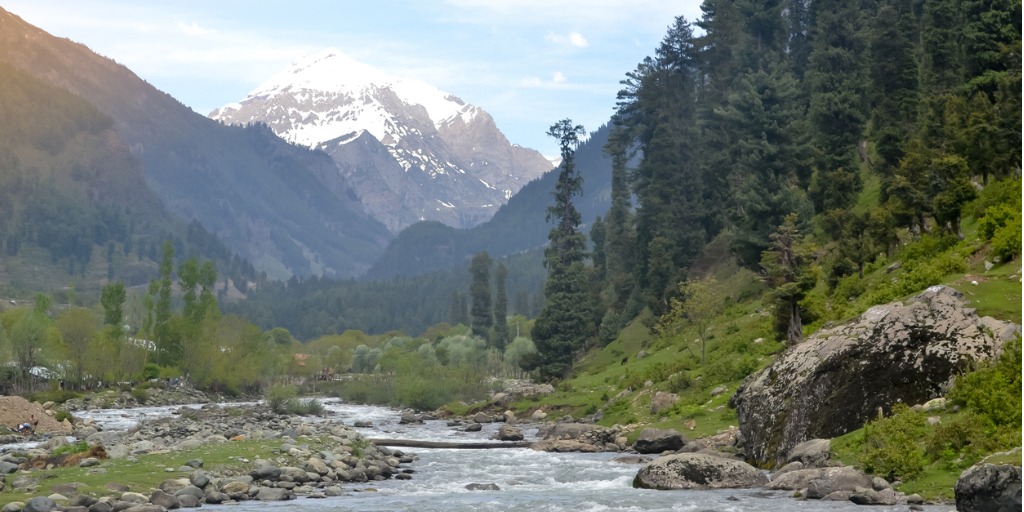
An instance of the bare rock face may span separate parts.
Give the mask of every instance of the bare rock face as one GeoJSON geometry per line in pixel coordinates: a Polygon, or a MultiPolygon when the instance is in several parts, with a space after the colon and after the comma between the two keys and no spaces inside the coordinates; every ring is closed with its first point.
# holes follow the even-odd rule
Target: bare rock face
{"type": "MultiPolygon", "coordinates": [[[[898,402],[913,404],[922,403],[941,395],[946,384],[973,361],[994,358],[1000,351],[1004,340],[993,334],[993,319],[982,319],[971,309],[966,307],[961,293],[949,287],[933,286],[905,303],[896,302],[873,307],[852,322],[822,331],[784,352],[771,365],[748,378],[730,401],[736,409],[748,459],[761,464],[776,464],[798,443],[817,438],[833,438],[859,427],[882,411],[887,412],[898,402]]],[[[1019,326],[1003,325],[1002,332],[1019,332],[1019,326]]]]}
{"type": "Polygon", "coordinates": [[[956,498],[956,507],[958,511],[969,512],[1008,512],[1021,510],[1022,502],[1022,476],[1021,467],[1009,465],[980,464],[963,471],[954,489],[956,498]]]}
{"type": "Polygon", "coordinates": [[[762,486],[768,483],[768,479],[763,472],[743,462],[706,454],[694,453],[685,453],[661,457],[646,465],[640,469],[633,482],[633,487],[662,490],[691,489],[749,488],[762,486]]]}

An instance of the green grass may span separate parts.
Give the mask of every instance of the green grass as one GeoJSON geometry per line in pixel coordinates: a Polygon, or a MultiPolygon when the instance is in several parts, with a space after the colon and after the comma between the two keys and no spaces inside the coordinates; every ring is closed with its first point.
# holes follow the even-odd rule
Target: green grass
{"type": "MultiPolygon", "coordinates": [[[[0,493],[0,504],[27,500],[37,496],[51,494],[54,487],[62,484],[79,483],[79,493],[97,497],[120,494],[105,488],[106,484],[110,482],[127,485],[130,491],[148,494],[164,480],[175,478],[187,478],[189,473],[178,471],[188,460],[199,459],[204,462],[203,470],[228,474],[248,473],[249,462],[258,458],[276,459],[289,456],[280,452],[281,440],[271,440],[263,441],[243,440],[224,443],[207,444],[194,449],[136,456],[137,463],[126,458],[102,460],[100,467],[107,471],[100,474],[89,474],[90,468],[68,467],[45,470],[32,473],[39,481],[39,489],[30,493],[18,493],[7,490],[0,493]]],[[[324,439],[301,439],[300,443],[309,445],[311,449],[326,446],[331,442],[324,439]]]]}

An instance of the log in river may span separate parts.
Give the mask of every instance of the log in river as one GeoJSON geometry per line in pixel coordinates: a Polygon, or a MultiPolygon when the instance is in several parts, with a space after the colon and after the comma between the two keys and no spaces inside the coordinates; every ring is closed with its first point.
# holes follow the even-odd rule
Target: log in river
{"type": "Polygon", "coordinates": [[[511,442],[451,442],[429,441],[402,439],[371,438],[367,440],[374,445],[379,446],[422,448],[474,449],[522,448],[529,447],[532,443],[527,441],[511,442]]]}

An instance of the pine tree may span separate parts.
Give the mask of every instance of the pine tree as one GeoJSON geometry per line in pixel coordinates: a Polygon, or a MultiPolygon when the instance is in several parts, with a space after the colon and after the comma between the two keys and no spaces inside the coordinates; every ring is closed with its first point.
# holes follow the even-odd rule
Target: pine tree
{"type": "Polygon", "coordinates": [[[499,263],[496,268],[495,275],[495,279],[494,326],[492,339],[494,347],[498,350],[504,352],[506,344],[509,339],[508,322],[508,301],[506,285],[508,270],[504,263],[499,263]]]}
{"type": "Polygon", "coordinates": [[[472,278],[470,289],[471,305],[470,313],[471,319],[471,329],[473,334],[486,340],[490,337],[491,331],[494,321],[492,306],[490,282],[490,274],[491,260],[487,252],[484,251],[475,255],[471,260],[470,271],[472,278]]]}
{"type": "Polygon", "coordinates": [[[575,351],[581,349],[594,332],[592,307],[584,264],[586,239],[578,230],[580,215],[573,202],[573,197],[581,193],[582,179],[575,166],[574,157],[575,150],[584,131],[582,126],[572,124],[571,120],[564,119],[551,127],[547,134],[559,140],[562,160],[554,194],[555,202],[548,210],[547,221],[556,223],[549,233],[549,244],[545,251],[545,264],[549,273],[544,288],[544,304],[533,330],[533,334],[538,353],[529,366],[539,371],[543,378],[564,377],[572,366],[575,351]]]}
{"type": "Polygon", "coordinates": [[[776,331],[790,346],[799,343],[802,339],[802,320],[800,310],[800,302],[815,283],[815,278],[810,268],[810,253],[801,236],[797,224],[797,215],[791,213],[770,237],[771,241],[770,247],[762,254],[761,265],[764,270],[764,279],[770,289],[768,296],[774,310],[776,331]]]}
{"type": "Polygon", "coordinates": [[[874,18],[868,36],[869,69],[868,76],[870,85],[868,95],[871,106],[871,137],[881,161],[874,168],[885,178],[889,179],[904,153],[906,138],[913,128],[918,108],[918,69],[913,41],[917,38],[918,28],[909,0],[883,0],[874,18]]]}
{"type": "Polygon", "coordinates": [[[858,4],[839,0],[826,0],[814,2],[815,24],[813,41],[806,76],[810,97],[808,116],[815,148],[814,175],[809,194],[818,212],[834,209],[844,209],[852,205],[861,186],[857,169],[856,148],[864,123],[864,77],[862,61],[864,46],[860,33],[861,11],[858,4]]]}

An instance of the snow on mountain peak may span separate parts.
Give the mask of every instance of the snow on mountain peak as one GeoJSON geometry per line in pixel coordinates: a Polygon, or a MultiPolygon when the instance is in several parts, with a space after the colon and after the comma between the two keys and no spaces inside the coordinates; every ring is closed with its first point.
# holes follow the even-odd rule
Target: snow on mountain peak
{"type": "Polygon", "coordinates": [[[333,47],[302,57],[252,91],[246,99],[270,99],[282,94],[288,94],[300,99],[311,93],[322,93],[346,95],[356,98],[370,93],[375,89],[388,89],[407,105],[419,105],[425,108],[430,119],[436,127],[453,122],[457,116],[467,123],[476,116],[478,109],[456,97],[422,81],[394,76],[356,60],[333,47]]]}

